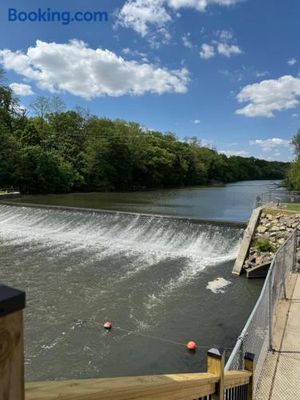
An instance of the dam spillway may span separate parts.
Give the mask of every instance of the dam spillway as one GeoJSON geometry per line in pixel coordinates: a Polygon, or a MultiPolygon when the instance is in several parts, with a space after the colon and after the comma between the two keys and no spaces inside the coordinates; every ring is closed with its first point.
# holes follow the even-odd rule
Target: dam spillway
{"type": "Polygon", "coordinates": [[[28,297],[26,316],[26,370],[28,379],[79,378],[168,372],[200,370],[201,357],[195,359],[182,352],[180,346],[167,347],[162,343],[146,340],[148,334],[172,339],[178,343],[183,343],[190,338],[199,338],[208,345],[229,343],[235,339],[233,331],[238,330],[242,323],[234,325],[232,316],[243,312],[255,302],[255,294],[260,288],[256,283],[247,283],[243,280],[230,284],[230,271],[238,250],[242,229],[233,226],[195,223],[178,219],[114,213],[103,213],[41,208],[17,207],[0,204],[0,260],[1,270],[0,281],[26,290],[28,297]],[[109,335],[101,330],[102,322],[108,319],[126,331],[116,331],[109,335]],[[228,288],[218,294],[209,289],[220,277],[229,284],[228,288]],[[234,298],[240,297],[242,292],[245,302],[238,305],[231,305],[234,298]],[[244,293],[243,285],[248,285],[249,290],[244,293]],[[134,333],[146,335],[138,338],[134,333]]]}

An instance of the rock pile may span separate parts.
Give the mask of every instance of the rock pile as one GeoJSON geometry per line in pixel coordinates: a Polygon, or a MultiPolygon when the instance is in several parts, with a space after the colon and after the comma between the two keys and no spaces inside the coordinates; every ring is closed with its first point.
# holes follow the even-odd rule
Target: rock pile
{"type": "Polygon", "coordinates": [[[247,269],[262,265],[271,264],[274,254],[272,251],[259,251],[254,247],[257,240],[266,239],[275,250],[282,244],[283,244],[291,232],[300,225],[300,214],[291,214],[280,212],[276,210],[263,210],[260,220],[255,232],[249,252],[249,254],[244,264],[244,268],[247,269]]]}

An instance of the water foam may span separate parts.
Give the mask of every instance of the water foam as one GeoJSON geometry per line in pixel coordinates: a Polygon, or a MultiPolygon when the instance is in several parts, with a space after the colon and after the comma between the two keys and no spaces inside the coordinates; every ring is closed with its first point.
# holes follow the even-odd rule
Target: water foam
{"type": "Polygon", "coordinates": [[[206,288],[216,294],[221,293],[225,293],[225,288],[231,284],[233,283],[221,277],[219,277],[214,280],[209,282],[208,283],[206,288]]]}
{"type": "MultiPolygon", "coordinates": [[[[114,257],[122,261],[115,272],[111,271],[106,284],[108,288],[116,282],[134,278],[138,274],[145,273],[157,266],[162,262],[173,265],[171,276],[159,287],[144,300],[144,307],[149,310],[161,303],[162,298],[190,282],[195,278],[206,268],[234,259],[237,253],[242,230],[230,227],[195,224],[185,221],[155,217],[134,216],[119,214],[104,214],[46,209],[36,209],[25,207],[15,207],[0,205],[0,240],[7,246],[20,246],[25,249],[41,248],[46,250],[46,257],[51,258],[71,256],[82,251],[88,251],[89,263],[110,260],[114,257]]],[[[69,267],[64,273],[73,273],[74,268],[84,266],[86,262],[84,258],[76,260],[76,266],[69,267]]],[[[102,268],[109,268],[103,263],[102,268]]]]}

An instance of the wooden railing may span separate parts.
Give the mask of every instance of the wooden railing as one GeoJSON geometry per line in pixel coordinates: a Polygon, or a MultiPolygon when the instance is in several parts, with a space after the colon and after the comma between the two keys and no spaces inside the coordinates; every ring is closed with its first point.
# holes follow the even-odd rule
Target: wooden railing
{"type": "Polygon", "coordinates": [[[103,379],[96,379],[61,381],[28,383],[24,385],[23,335],[22,310],[25,305],[25,293],[0,285],[0,400],[52,400],[183,400],[253,400],[253,355],[245,354],[245,371],[224,371],[225,353],[213,348],[208,352],[206,373],[177,374],[103,379]]]}

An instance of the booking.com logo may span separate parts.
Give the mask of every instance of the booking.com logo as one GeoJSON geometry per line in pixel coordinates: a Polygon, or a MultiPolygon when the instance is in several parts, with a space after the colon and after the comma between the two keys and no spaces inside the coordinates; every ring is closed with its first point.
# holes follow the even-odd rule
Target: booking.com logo
{"type": "Polygon", "coordinates": [[[105,11],[78,11],[74,12],[66,11],[54,11],[49,8],[45,10],[39,8],[34,11],[20,11],[14,8],[8,8],[8,21],[13,22],[58,22],[64,25],[67,25],[73,22],[108,22],[108,13],[105,11]]]}

